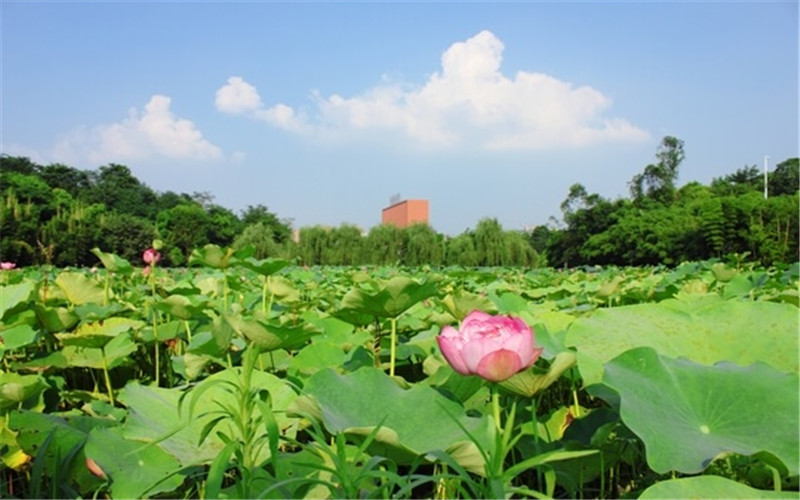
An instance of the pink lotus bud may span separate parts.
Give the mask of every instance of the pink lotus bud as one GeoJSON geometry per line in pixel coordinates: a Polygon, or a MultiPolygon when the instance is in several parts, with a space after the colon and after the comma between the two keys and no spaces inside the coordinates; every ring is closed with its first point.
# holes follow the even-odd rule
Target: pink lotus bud
{"type": "Polygon", "coordinates": [[[443,355],[454,370],[463,375],[476,374],[485,379],[494,382],[500,382],[533,365],[539,357],[543,349],[534,347],[534,332],[522,319],[504,316],[493,316],[480,311],[472,311],[462,322],[459,331],[448,325],[443,327],[437,341],[443,355]]]}
{"type": "Polygon", "coordinates": [[[161,256],[159,252],[158,252],[153,248],[149,248],[143,252],[143,261],[149,265],[155,265],[159,261],[161,256]]]}
{"type": "Polygon", "coordinates": [[[11,270],[15,268],[16,264],[12,262],[0,262],[0,269],[5,270],[11,270]]]}
{"type": "Polygon", "coordinates": [[[89,471],[94,475],[102,479],[107,479],[107,475],[105,473],[93,459],[87,457],[85,461],[86,466],[89,471]]]}

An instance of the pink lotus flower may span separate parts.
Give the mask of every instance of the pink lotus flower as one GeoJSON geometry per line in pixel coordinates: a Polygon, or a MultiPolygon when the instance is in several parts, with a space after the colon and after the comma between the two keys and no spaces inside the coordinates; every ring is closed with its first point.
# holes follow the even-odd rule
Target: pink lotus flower
{"type": "Polygon", "coordinates": [[[455,371],[464,375],[476,374],[485,379],[494,382],[500,382],[533,365],[539,357],[543,349],[534,347],[534,335],[532,329],[520,318],[501,316],[493,316],[480,311],[472,311],[462,322],[459,331],[448,325],[443,327],[437,341],[444,357],[455,371]]]}
{"type": "Polygon", "coordinates": [[[16,264],[12,262],[0,262],[0,269],[5,270],[11,270],[15,268],[16,264]]]}
{"type": "Polygon", "coordinates": [[[155,265],[159,261],[161,257],[160,253],[153,248],[149,248],[143,252],[143,259],[146,264],[151,265],[155,265]]]}

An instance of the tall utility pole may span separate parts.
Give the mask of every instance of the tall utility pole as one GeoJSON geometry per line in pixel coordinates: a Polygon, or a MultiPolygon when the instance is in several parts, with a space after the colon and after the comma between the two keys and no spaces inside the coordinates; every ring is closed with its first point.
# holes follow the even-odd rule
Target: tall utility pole
{"type": "Polygon", "coordinates": [[[768,162],[769,156],[764,155],[764,199],[768,199],[768,177],[767,172],[768,162]]]}

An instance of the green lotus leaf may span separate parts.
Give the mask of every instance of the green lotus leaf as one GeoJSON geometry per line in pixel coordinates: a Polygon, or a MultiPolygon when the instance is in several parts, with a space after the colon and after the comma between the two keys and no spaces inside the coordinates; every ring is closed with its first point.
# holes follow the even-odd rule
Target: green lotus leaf
{"type": "Polygon", "coordinates": [[[687,473],[701,473],[717,456],[728,452],[750,455],[765,451],[782,461],[790,475],[797,475],[800,470],[800,445],[798,408],[800,404],[800,378],[796,373],[786,374],[760,362],[745,367],[728,362],[719,362],[712,366],[703,365],[684,358],[675,359],[661,355],[652,348],[642,347],[627,351],[605,365],[604,383],[618,392],[620,399],[620,414],[623,422],[645,442],[647,463],[655,472],[664,473],[672,470],[687,473]]]}
{"type": "Polygon", "coordinates": [[[133,268],[129,261],[112,253],[103,252],[98,248],[95,247],[90,251],[99,258],[106,269],[111,272],[118,272],[124,274],[128,274],[133,271],[133,268]]]}
{"type": "Polygon", "coordinates": [[[33,309],[40,324],[49,332],[53,333],[68,330],[78,323],[79,318],[75,312],[63,307],[51,307],[34,304],[33,309]]]}
{"type": "Polygon", "coordinates": [[[183,483],[185,477],[175,473],[181,467],[177,460],[157,446],[146,446],[140,441],[125,439],[119,428],[96,428],[90,431],[84,450],[86,457],[95,463],[111,481],[111,494],[113,498],[147,498],[163,492],[173,491],[183,483]]]}
{"type": "Polygon", "coordinates": [[[60,368],[75,367],[82,367],[103,369],[105,363],[108,369],[117,367],[129,360],[129,356],[138,349],[130,334],[120,334],[110,340],[102,347],[86,347],[79,345],[68,345],[59,351],[55,351],[46,356],[32,360],[22,365],[30,368],[41,367],[56,367],[60,368]]]}
{"type": "Polygon", "coordinates": [[[49,386],[42,377],[38,375],[22,375],[11,372],[0,373],[0,410],[17,407],[23,404],[27,403],[35,405],[35,401],[49,386]]]}
{"type": "Polygon", "coordinates": [[[57,277],[55,281],[56,285],[62,289],[68,301],[74,305],[80,305],[92,303],[102,303],[105,297],[103,288],[99,283],[83,274],[78,272],[62,272],[57,277]]]}
{"type": "Polygon", "coordinates": [[[647,488],[638,498],[643,499],[732,499],[798,499],[797,491],[773,491],[759,490],[738,482],[718,476],[707,475],[703,476],[667,480],[658,482],[647,488]]]}
{"type": "Polygon", "coordinates": [[[133,319],[117,317],[114,317],[91,323],[85,323],[79,326],[75,331],[68,333],[58,333],[54,335],[66,346],[76,346],[92,348],[102,347],[120,334],[139,329],[145,324],[142,321],[133,319]]]}
{"type": "Polygon", "coordinates": [[[484,296],[464,291],[459,289],[443,298],[441,302],[449,313],[457,320],[461,321],[471,312],[475,310],[483,311],[491,314],[497,312],[497,307],[490,299],[484,296]]]}
{"type": "Polygon", "coordinates": [[[101,481],[90,473],[85,464],[85,457],[83,447],[92,429],[110,427],[118,425],[114,420],[106,418],[96,418],[75,414],[53,415],[30,411],[15,411],[10,413],[8,427],[18,433],[16,441],[24,452],[39,459],[38,454],[43,450],[44,470],[49,477],[54,478],[59,474],[74,481],[83,488],[100,485],[101,481]],[[71,454],[75,454],[68,463],[63,460],[71,454]]]}
{"type": "MultiPolygon", "coordinates": [[[[130,409],[123,431],[124,438],[145,442],[153,442],[184,465],[196,463],[210,464],[226,445],[216,432],[210,432],[201,445],[200,440],[204,427],[219,414],[220,404],[238,408],[238,398],[230,392],[231,386],[220,381],[237,383],[238,371],[227,370],[213,375],[198,384],[193,391],[202,391],[190,413],[189,408],[192,397],[191,391],[180,403],[181,393],[175,390],[146,386],[133,381],[120,391],[118,399],[130,409]]],[[[281,429],[287,429],[296,423],[296,419],[286,417],[284,411],[297,395],[285,381],[268,373],[257,370],[252,372],[251,384],[256,388],[269,390],[278,424],[281,429]]],[[[233,420],[225,420],[216,428],[231,436],[235,435],[233,420]]],[[[269,448],[265,446],[258,458],[263,461],[269,458],[269,448]]],[[[257,432],[266,433],[265,426],[261,423],[257,432]]]]}
{"type": "Polygon", "coordinates": [[[234,254],[234,250],[230,248],[223,249],[219,245],[213,244],[207,244],[201,249],[194,249],[191,254],[189,260],[189,265],[199,265],[219,269],[225,269],[229,266],[230,261],[234,254]]]}
{"type": "Polygon", "coordinates": [[[766,302],[723,301],[717,297],[708,295],[689,300],[667,300],[660,302],[596,310],[591,316],[578,318],[571,324],[566,337],[566,345],[577,348],[578,366],[586,386],[598,383],[602,380],[603,364],[631,348],[649,345],[665,356],[684,357],[705,365],[725,360],[746,366],[760,360],[781,371],[795,373],[800,371],[798,327],[800,323],[797,308],[786,304],[766,302]]]}
{"type": "Polygon", "coordinates": [[[12,311],[19,306],[22,306],[30,300],[34,287],[33,282],[27,280],[17,284],[9,285],[0,287],[0,320],[4,317],[8,311],[12,311]]]}
{"type": "Polygon", "coordinates": [[[366,367],[349,374],[340,375],[331,369],[320,370],[309,378],[302,394],[290,407],[290,412],[317,419],[333,434],[343,432],[359,435],[367,434],[378,426],[382,427],[369,451],[373,454],[381,454],[403,463],[432,451],[459,448],[459,457],[452,457],[476,473],[484,474],[482,467],[476,468],[472,465],[482,462],[477,448],[462,430],[462,426],[470,432],[485,450],[489,448],[492,421],[485,417],[469,417],[462,406],[446,398],[431,387],[417,385],[405,390],[381,370],[366,367]]]}
{"type": "Polygon", "coordinates": [[[0,356],[4,352],[18,349],[34,343],[37,340],[38,336],[37,332],[29,325],[25,324],[21,324],[8,329],[0,331],[0,356]]]}
{"type": "Polygon", "coordinates": [[[281,324],[274,320],[265,320],[246,318],[237,314],[224,314],[223,318],[233,331],[241,335],[264,351],[269,351],[283,348],[292,349],[304,345],[311,337],[320,333],[313,325],[304,321],[298,321],[296,325],[288,324],[281,324]]]}
{"type": "Polygon", "coordinates": [[[113,316],[123,310],[123,306],[118,301],[107,305],[103,305],[95,303],[85,304],[74,308],[75,312],[82,322],[100,321],[113,316]]]}
{"type": "Polygon", "coordinates": [[[396,276],[381,284],[375,291],[360,287],[351,289],[343,298],[341,304],[341,310],[351,312],[362,315],[380,318],[395,318],[414,305],[438,293],[438,288],[436,280],[428,280],[421,282],[402,276],[396,276]]]}
{"type": "Polygon", "coordinates": [[[529,309],[528,301],[520,295],[512,292],[506,292],[499,295],[493,293],[489,295],[489,299],[494,303],[497,308],[498,313],[506,315],[512,314],[517,315],[529,309]]]}
{"type": "Polygon", "coordinates": [[[571,351],[564,351],[555,356],[547,371],[536,367],[520,372],[498,384],[505,389],[522,396],[531,397],[545,389],[557,381],[565,371],[575,365],[576,357],[575,353],[571,351]]]}
{"type": "Polygon", "coordinates": [[[322,341],[313,343],[305,347],[295,356],[291,359],[290,366],[290,373],[300,373],[304,375],[309,375],[321,369],[328,367],[334,368],[342,366],[346,359],[346,355],[342,348],[338,345],[328,341],[322,341]]]}
{"type": "Polygon", "coordinates": [[[259,260],[251,257],[246,259],[238,261],[239,264],[263,276],[269,276],[276,273],[290,264],[289,260],[277,258],[270,258],[259,260]]]}
{"type": "Polygon", "coordinates": [[[164,312],[179,319],[186,320],[198,315],[207,307],[208,299],[201,295],[188,295],[174,294],[156,302],[154,306],[157,310],[164,312]]]}

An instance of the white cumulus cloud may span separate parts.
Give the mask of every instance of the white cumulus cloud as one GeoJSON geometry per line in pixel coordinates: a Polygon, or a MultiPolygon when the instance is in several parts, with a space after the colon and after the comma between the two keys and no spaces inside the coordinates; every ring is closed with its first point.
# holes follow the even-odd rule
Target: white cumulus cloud
{"type": "Polygon", "coordinates": [[[483,31],[468,40],[452,44],[441,56],[441,68],[422,84],[388,82],[351,97],[312,95],[313,112],[302,113],[283,103],[266,108],[254,86],[237,77],[229,78],[227,84],[217,91],[216,108],[226,113],[243,114],[293,132],[340,137],[365,130],[384,130],[398,132],[418,144],[431,147],[453,147],[466,144],[477,145],[484,149],[550,149],[582,146],[610,141],[638,141],[647,139],[650,134],[623,119],[604,115],[611,106],[611,99],[589,86],[577,86],[547,74],[523,71],[509,77],[501,72],[504,44],[491,31],[483,31]]]}
{"type": "Polygon", "coordinates": [[[270,108],[265,108],[255,87],[236,75],[228,79],[226,84],[216,92],[215,105],[219,111],[232,114],[248,115],[277,127],[296,132],[307,132],[307,126],[304,120],[296,115],[294,110],[290,107],[282,104],[278,104],[270,108]]]}
{"type": "Polygon", "coordinates": [[[170,108],[172,99],[163,95],[153,95],[141,112],[135,108],[131,108],[127,117],[120,122],[102,125],[91,128],[80,128],[63,137],[55,146],[54,157],[77,161],[88,161],[94,163],[116,162],[145,159],[155,157],[163,157],[180,160],[201,160],[216,159],[222,156],[221,149],[205,139],[194,123],[186,119],[176,117],[170,108]]]}

